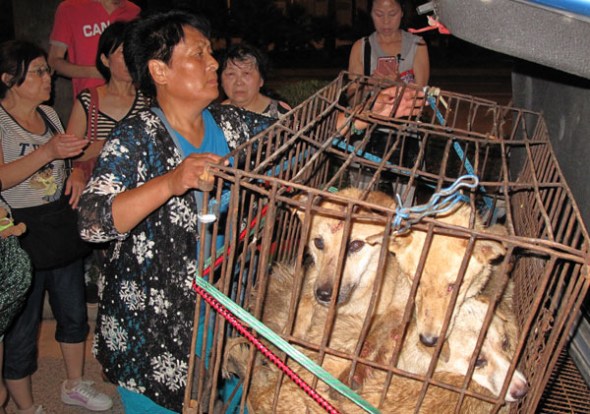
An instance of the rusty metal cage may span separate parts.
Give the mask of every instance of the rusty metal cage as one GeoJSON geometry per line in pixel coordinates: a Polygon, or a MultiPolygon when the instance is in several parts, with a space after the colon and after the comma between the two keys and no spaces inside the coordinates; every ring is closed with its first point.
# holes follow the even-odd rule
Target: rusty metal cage
{"type": "MultiPolygon", "coordinates": [[[[436,410],[454,412],[505,412],[532,413],[537,409],[588,289],[588,233],[553,153],[544,120],[540,114],[465,95],[436,90],[424,99],[412,98],[416,110],[409,116],[377,116],[369,110],[383,88],[395,88],[394,113],[409,91],[407,86],[376,83],[365,77],[350,77],[345,72],[273,125],[232,153],[234,167],[214,167],[215,189],[206,195],[202,217],[216,216],[216,221],[203,220],[200,232],[216,242],[201,245],[197,272],[235,303],[262,320],[270,301],[281,323],[276,333],[328,370],[330,358],[346,363],[353,374],[364,367],[382,380],[371,395],[356,390],[382,412],[413,412],[427,407],[430,389],[442,389],[446,404],[436,410]],[[512,283],[515,289],[510,304],[518,332],[511,347],[509,365],[495,394],[476,386],[475,373],[479,368],[480,352],[500,305],[502,293],[491,294],[480,332],[473,334],[476,347],[460,380],[450,382],[434,373],[446,349],[441,339],[430,350],[433,360],[426,371],[418,374],[399,368],[401,349],[409,343],[408,334],[415,312],[416,296],[434,237],[441,235],[462,240],[465,248],[457,275],[458,286],[466,280],[466,268],[479,243],[489,241],[503,246],[505,253],[492,264],[501,291],[512,283]],[[358,332],[351,332],[345,351],[332,343],[341,315],[336,293],[321,308],[327,310],[312,341],[297,330],[298,319],[311,316],[299,306],[305,294],[309,238],[316,223],[310,217],[324,214],[339,222],[338,260],[333,262],[334,292],[343,293],[357,221],[381,228],[376,274],[358,332]],[[368,356],[366,344],[371,335],[378,311],[380,290],[387,284],[388,248],[396,238],[397,206],[424,205],[433,194],[452,185],[459,177],[471,172],[479,177],[479,188],[463,191],[464,203],[470,207],[469,223],[463,227],[425,216],[412,224],[410,231],[421,231],[426,237],[415,274],[411,277],[408,301],[400,305],[401,313],[389,317],[397,320],[395,344],[385,360],[368,356]],[[280,291],[280,301],[269,288],[276,262],[287,264],[293,280],[280,291]],[[505,403],[512,375],[518,370],[528,379],[528,392],[515,402],[505,403]],[[369,196],[375,190],[400,198],[396,204],[374,203],[369,196]],[[349,187],[362,188],[359,198],[343,197],[336,191],[349,187]],[[355,89],[355,97],[349,106],[341,105],[343,94],[355,89]],[[398,395],[416,395],[397,411],[398,395]],[[361,133],[351,124],[355,119],[367,126],[361,133]],[[487,231],[494,223],[506,230],[494,233],[487,231]],[[382,144],[376,147],[371,142],[377,134],[382,144]]],[[[285,412],[295,404],[300,412],[323,411],[297,389],[284,374],[273,371],[267,401],[256,409],[251,401],[262,396],[259,374],[271,364],[262,362],[257,349],[249,346],[240,376],[228,380],[227,354],[239,333],[199,296],[196,305],[194,347],[197,356],[191,357],[184,412],[285,412]]],[[[324,381],[302,369],[292,358],[271,345],[278,357],[342,412],[364,412],[327,388],[324,381]]],[[[453,305],[445,309],[441,336],[452,331],[453,305]]],[[[450,293],[450,305],[461,302],[459,287],[450,293]]],[[[339,376],[350,384],[354,374],[339,376]]]]}

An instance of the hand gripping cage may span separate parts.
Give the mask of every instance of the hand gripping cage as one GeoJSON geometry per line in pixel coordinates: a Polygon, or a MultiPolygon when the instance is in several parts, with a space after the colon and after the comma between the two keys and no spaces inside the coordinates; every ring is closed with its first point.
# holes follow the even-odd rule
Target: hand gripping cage
{"type": "MultiPolygon", "coordinates": [[[[266,319],[268,328],[330,372],[332,360],[351,368],[338,378],[349,386],[362,369],[380,379],[369,395],[363,387],[355,390],[381,412],[428,412],[432,404],[431,390],[443,390],[435,406],[438,412],[535,412],[588,289],[588,233],[553,153],[542,115],[469,96],[439,90],[413,102],[419,110],[407,117],[375,116],[369,111],[380,90],[392,86],[342,74],[273,125],[232,153],[234,167],[214,167],[215,189],[206,194],[202,216],[217,218],[201,222],[201,240],[216,241],[200,244],[197,274],[258,319],[266,319]],[[493,273],[500,290],[488,296],[489,307],[473,337],[474,351],[466,357],[465,374],[449,382],[436,366],[452,352],[441,338],[427,350],[432,359],[420,374],[399,367],[404,346],[419,346],[410,339],[421,284],[426,285],[424,271],[436,237],[459,239],[464,247],[454,284],[449,284],[450,305],[443,310],[442,338],[470,318],[454,319],[453,304],[461,303],[460,285],[467,282],[467,264],[479,244],[490,240],[505,251],[493,264],[493,273]],[[448,188],[465,174],[478,176],[479,187],[463,190],[460,201],[470,207],[466,225],[444,222],[429,214],[410,214],[401,220],[405,230],[425,234],[415,273],[409,277],[409,297],[381,322],[377,319],[392,255],[387,248],[398,236],[400,207],[425,205],[432,195],[448,188]],[[375,276],[357,330],[341,330],[338,296],[350,288],[344,278],[364,244],[355,241],[357,221],[380,228],[375,276]],[[509,303],[518,329],[512,340],[510,356],[495,394],[477,385],[484,344],[501,306],[502,291],[510,283],[515,287],[509,303]],[[334,294],[323,304],[304,308],[309,244],[317,250],[329,250],[338,258],[323,269],[333,281],[334,294]],[[369,353],[367,345],[377,324],[394,324],[396,335],[381,337],[379,343],[392,344],[384,358],[369,353]],[[341,234],[336,246],[325,246],[310,237],[319,226],[313,215],[328,215],[334,224],[326,231],[341,234]],[[529,391],[514,402],[506,403],[511,378],[518,369],[527,378],[529,391]],[[288,285],[271,287],[277,261],[292,277],[288,285]],[[371,191],[400,196],[396,204],[375,203],[371,191]],[[303,319],[312,320],[313,339],[302,334],[297,324],[303,319]],[[359,197],[346,197],[337,192],[350,186],[362,189],[359,197]],[[341,105],[343,93],[356,90],[351,106],[341,105]],[[369,124],[362,132],[348,126],[355,118],[369,124]],[[501,225],[503,232],[489,232],[494,225],[501,225]],[[338,116],[345,126],[337,129],[338,116]]],[[[197,297],[193,354],[190,361],[184,412],[323,412],[322,408],[291,384],[287,376],[262,359],[256,349],[238,338],[236,330],[201,298],[197,297]],[[232,367],[231,354],[238,348],[243,358],[241,367],[232,367]]],[[[340,412],[365,412],[296,362],[244,321],[245,326],[340,412]]],[[[393,106],[399,105],[406,86],[394,85],[399,95],[393,106]]]]}

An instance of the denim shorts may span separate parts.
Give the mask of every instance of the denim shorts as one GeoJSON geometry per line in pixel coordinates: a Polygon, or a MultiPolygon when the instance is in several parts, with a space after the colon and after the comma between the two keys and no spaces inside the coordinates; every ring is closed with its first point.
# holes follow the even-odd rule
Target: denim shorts
{"type": "Polygon", "coordinates": [[[56,321],[56,329],[55,338],[58,342],[75,344],[85,341],[89,331],[85,298],[83,261],[80,259],[66,266],[54,269],[34,272],[32,283],[25,305],[21,313],[14,321],[5,335],[4,342],[4,361],[3,374],[5,379],[17,380],[33,374],[37,369],[38,336],[44,300],[44,292],[48,292],[50,305],[56,321]]]}

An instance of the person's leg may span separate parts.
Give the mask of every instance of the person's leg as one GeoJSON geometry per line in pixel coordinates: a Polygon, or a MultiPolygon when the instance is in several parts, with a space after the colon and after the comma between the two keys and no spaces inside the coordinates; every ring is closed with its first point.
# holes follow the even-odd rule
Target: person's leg
{"type": "Polygon", "coordinates": [[[13,322],[4,339],[4,359],[3,374],[8,391],[19,412],[35,412],[34,399],[32,393],[31,375],[37,370],[37,341],[43,301],[45,276],[45,272],[40,271],[34,273],[31,289],[29,293],[24,307],[21,313],[13,322]]]}
{"type": "Polygon", "coordinates": [[[85,352],[85,341],[89,330],[88,326],[84,293],[84,273],[82,260],[78,260],[66,266],[52,270],[47,282],[47,287],[51,307],[56,320],[56,328],[55,339],[59,343],[63,356],[68,381],[79,381],[83,375],[85,352]]]}
{"type": "Polygon", "coordinates": [[[47,284],[49,293],[50,302],[56,321],[56,332],[55,337],[61,347],[67,378],[62,385],[62,391],[61,398],[64,403],[72,405],[78,405],[94,411],[108,410],[112,405],[111,399],[104,394],[99,392],[92,387],[92,383],[82,380],[84,368],[85,354],[85,343],[89,329],[87,320],[83,263],[81,259],[69,265],[52,271],[52,275],[47,284]]]}
{"type": "Polygon", "coordinates": [[[71,389],[82,379],[84,369],[85,355],[85,342],[75,343],[74,344],[68,343],[60,342],[60,346],[64,361],[66,372],[66,388],[71,389]]]}

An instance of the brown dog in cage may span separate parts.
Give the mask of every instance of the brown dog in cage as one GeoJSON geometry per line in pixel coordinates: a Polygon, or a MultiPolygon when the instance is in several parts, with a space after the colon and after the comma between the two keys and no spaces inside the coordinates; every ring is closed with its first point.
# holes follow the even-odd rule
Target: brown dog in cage
{"type": "MultiPolygon", "coordinates": [[[[487,282],[492,270],[492,262],[505,255],[505,249],[501,243],[493,240],[477,239],[461,282],[457,283],[461,267],[468,248],[468,238],[439,234],[433,235],[430,245],[426,247],[427,232],[413,229],[407,234],[392,238],[390,248],[395,254],[400,266],[411,284],[418,269],[423,249],[428,248],[423,270],[419,276],[419,283],[416,296],[416,323],[421,341],[427,346],[435,346],[441,333],[447,309],[454,291],[459,289],[454,312],[446,333],[447,337],[452,332],[458,310],[465,300],[478,294],[487,282]]],[[[437,216],[436,221],[469,229],[473,213],[475,220],[474,230],[495,234],[506,235],[506,229],[499,224],[484,228],[480,218],[468,204],[463,204],[449,213],[437,216]]]]}
{"type": "MultiPolygon", "coordinates": [[[[304,272],[300,297],[289,296],[295,291],[294,269],[281,264],[276,264],[269,278],[266,292],[255,292],[264,298],[263,321],[273,330],[302,340],[306,343],[320,344],[326,334],[328,348],[351,355],[355,352],[378,274],[378,263],[382,245],[374,234],[384,235],[383,225],[376,225],[370,218],[370,213],[357,208],[356,213],[367,220],[352,220],[349,238],[344,237],[344,222],[341,216],[332,216],[330,210],[343,212],[347,203],[322,201],[319,206],[326,210],[311,214],[310,232],[307,244],[313,261],[304,272]],[[346,257],[337,297],[333,298],[338,285],[336,270],[343,241],[347,241],[346,257]],[[338,308],[333,325],[327,328],[326,321],[328,307],[333,300],[338,308]],[[293,320],[294,328],[289,328],[290,305],[294,300],[297,317],[293,320]]],[[[410,290],[408,280],[401,272],[394,257],[388,256],[373,319],[368,318],[371,328],[362,348],[361,358],[382,360],[393,351],[410,290]],[[380,348],[383,343],[388,343],[386,348],[380,348]]],[[[450,335],[436,370],[465,375],[485,316],[486,301],[474,299],[454,312],[462,314],[456,328],[456,333],[450,335]]],[[[508,332],[517,332],[507,328],[500,318],[494,316],[473,376],[473,380],[497,395],[501,390],[512,356],[509,349],[502,349],[504,343],[515,343],[516,337],[507,338],[508,332]]],[[[252,412],[266,412],[274,398],[279,375],[277,369],[258,362],[253,365],[252,383],[248,399],[252,412]]],[[[365,365],[357,364],[354,374],[349,376],[351,363],[349,359],[338,357],[328,351],[319,361],[324,368],[365,395],[375,381],[375,373],[365,365]]],[[[432,351],[421,346],[417,340],[412,341],[413,336],[417,336],[417,324],[413,323],[404,345],[400,368],[422,374],[426,373],[432,351]]],[[[230,340],[226,355],[226,371],[238,373],[243,379],[246,374],[247,352],[230,340]]],[[[514,401],[526,393],[526,381],[520,371],[515,371],[506,395],[507,401],[514,401]]],[[[368,195],[367,201],[394,208],[394,201],[384,194],[375,192],[368,195]]],[[[289,394],[290,385],[284,382],[278,407],[290,406],[295,397],[289,394]]],[[[357,201],[362,194],[360,190],[346,189],[337,194],[357,201]]],[[[340,399],[321,381],[316,388],[320,393],[330,395],[336,402],[340,399]]],[[[318,348],[308,347],[301,350],[318,361],[318,348]]],[[[308,373],[292,364],[308,380],[314,379],[308,373]]],[[[307,220],[304,211],[299,209],[297,213],[302,221],[307,220]]],[[[260,296],[250,301],[262,300],[260,296]]],[[[392,397],[397,405],[400,400],[392,397]]],[[[419,386],[411,385],[411,391],[419,386]]],[[[301,196],[297,201],[306,201],[301,196]]]]}
{"type": "MultiPolygon", "coordinates": [[[[250,412],[257,413],[275,412],[280,413],[301,412],[304,406],[309,412],[324,412],[312,399],[301,391],[298,386],[282,375],[275,366],[266,362],[261,355],[257,353],[248,378],[250,348],[242,338],[229,339],[226,349],[224,368],[226,375],[230,373],[237,374],[243,379],[249,378],[250,386],[247,396],[247,405],[250,412]],[[277,393],[278,381],[282,383],[277,393]]],[[[402,377],[394,376],[386,394],[384,402],[380,404],[386,381],[386,371],[369,370],[359,392],[362,397],[385,412],[407,413],[415,411],[423,382],[402,377]]],[[[490,396],[489,388],[502,387],[511,355],[507,350],[498,351],[498,342],[502,342],[500,349],[514,344],[506,336],[510,334],[501,330],[504,326],[494,318],[483,347],[479,362],[468,389],[480,395],[490,396]],[[495,371],[495,377],[489,377],[489,370],[495,371]],[[504,364],[498,368],[498,359],[504,364]]],[[[263,319],[268,326],[283,332],[288,319],[287,304],[290,300],[285,300],[297,282],[292,267],[277,262],[270,273],[263,319]]],[[[447,356],[445,363],[438,366],[437,370],[449,369],[453,372],[436,372],[434,378],[448,385],[461,388],[466,377],[452,373],[461,369],[461,364],[469,363],[470,351],[459,347],[460,338],[467,335],[466,342],[473,347],[479,333],[478,329],[459,328],[459,324],[449,339],[456,351],[447,356]]],[[[431,385],[421,406],[421,413],[452,412],[459,400],[459,394],[431,385]]],[[[362,326],[364,317],[347,315],[338,319],[333,330],[335,340],[331,341],[331,347],[342,349],[345,332],[357,330],[362,326]]],[[[432,348],[425,348],[417,340],[405,342],[403,354],[406,363],[419,364],[426,371],[432,348]]],[[[400,325],[391,314],[374,330],[373,335],[383,335],[372,339],[387,345],[387,351],[391,351],[391,344],[397,339],[393,337],[400,325]]],[[[353,403],[329,390],[326,384],[319,382],[315,388],[341,411],[349,413],[365,412],[353,403]]],[[[325,307],[316,303],[309,283],[304,283],[299,309],[306,309],[307,305],[314,312],[314,322],[325,317],[325,307]]],[[[460,413],[482,413],[490,410],[493,405],[475,397],[467,397],[462,403],[460,413]]],[[[479,323],[480,330],[487,307],[486,298],[468,300],[462,309],[469,314],[475,307],[478,314],[472,325],[479,323]]],[[[337,370],[350,366],[350,361],[327,354],[321,365],[333,374],[338,374],[337,370]]],[[[296,363],[288,364],[306,381],[311,384],[314,377],[296,363]]],[[[313,323],[306,339],[312,339],[323,331],[318,323],[313,323]]],[[[318,360],[319,354],[308,347],[299,347],[312,359],[318,360]]],[[[516,371],[508,392],[512,391],[514,381],[522,375],[516,371]]],[[[390,358],[382,347],[379,351],[380,358],[390,358]]],[[[414,367],[408,371],[416,371],[414,367]]]]}
{"type": "MultiPolygon", "coordinates": [[[[489,327],[485,330],[484,339],[474,364],[472,379],[495,396],[499,396],[508,374],[515,351],[517,332],[514,316],[500,311],[494,311],[489,327]]],[[[478,296],[466,300],[459,308],[454,329],[445,341],[435,366],[435,371],[451,373],[463,376],[467,375],[473,354],[477,352],[477,342],[484,325],[490,302],[486,296],[478,296]]],[[[405,337],[397,366],[405,371],[422,375],[427,373],[434,353],[433,348],[424,346],[420,341],[416,322],[412,320],[405,337]]],[[[396,344],[401,338],[399,323],[382,321],[382,326],[376,327],[375,331],[383,330],[382,336],[389,334],[392,340],[383,342],[384,346],[379,349],[375,357],[386,363],[390,361],[396,344]]],[[[515,370],[509,382],[504,398],[507,402],[514,402],[525,396],[528,390],[527,380],[521,371],[515,370]]],[[[376,338],[380,335],[375,333],[376,338]]]]}
{"type": "MultiPolygon", "coordinates": [[[[515,353],[515,346],[518,339],[518,332],[516,320],[511,304],[513,284],[509,280],[501,298],[500,302],[493,312],[489,326],[485,330],[484,340],[480,348],[476,346],[481,332],[484,328],[488,308],[493,305],[490,300],[499,288],[495,279],[500,276],[496,271],[482,294],[465,300],[456,311],[454,329],[446,339],[442,347],[435,366],[435,372],[445,372],[465,376],[468,372],[472,356],[478,348],[472,376],[474,381],[495,395],[499,396],[505,381],[515,353]]],[[[416,319],[412,318],[404,336],[404,328],[396,318],[386,316],[377,318],[371,328],[371,334],[365,343],[361,354],[364,358],[388,365],[390,364],[396,350],[400,348],[397,367],[411,373],[423,375],[427,373],[434,354],[434,348],[424,346],[420,340],[416,319]]],[[[509,402],[517,401],[528,392],[528,383],[523,373],[515,369],[503,398],[509,402]]],[[[369,369],[364,365],[358,364],[353,377],[359,387],[364,386],[368,377],[374,374],[374,370],[369,369]]],[[[340,374],[340,378],[349,378],[351,366],[340,374]]]]}

